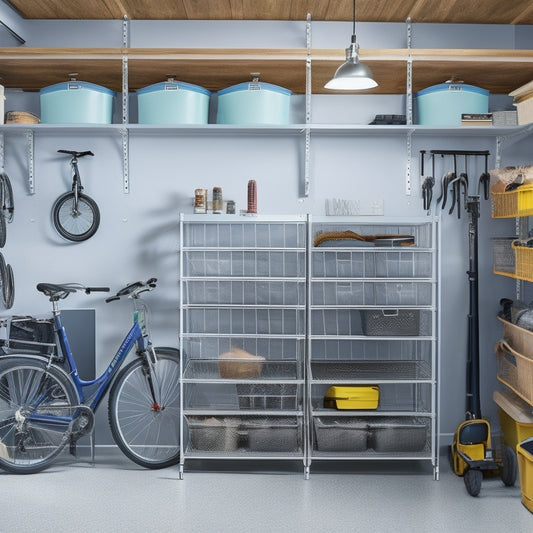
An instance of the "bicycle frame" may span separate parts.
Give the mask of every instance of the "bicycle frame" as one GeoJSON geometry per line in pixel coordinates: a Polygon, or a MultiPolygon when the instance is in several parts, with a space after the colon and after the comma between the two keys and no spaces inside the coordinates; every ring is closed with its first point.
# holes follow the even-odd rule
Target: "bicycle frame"
{"type": "Polygon", "coordinates": [[[73,157],[71,161],[71,165],[73,172],[73,178],[72,189],[74,193],[74,210],[76,214],[78,211],[78,202],[79,194],[83,189],[80,175],[77,163],[77,158],[73,157]]]}
{"type": "MultiPolygon", "coordinates": [[[[147,309],[145,304],[140,300],[134,298],[134,322],[108,366],[100,376],[92,380],[85,380],[80,377],[70,347],[66,331],[61,321],[61,313],[56,302],[52,302],[54,306],[53,313],[54,325],[62,352],[67,360],[69,369],[68,373],[76,388],[81,405],[89,407],[95,413],[101,401],[112,382],[114,377],[135,345],[137,345],[137,352],[142,353],[149,349],[151,345],[147,332],[145,321],[147,309]],[[96,385],[96,389],[90,396],[91,400],[87,403],[88,399],[85,394],[86,389],[96,385]]],[[[62,416],[38,414],[33,413],[28,415],[28,419],[34,422],[51,423],[68,426],[76,417],[76,411],[70,416],[62,416]]],[[[35,402],[35,406],[39,405],[45,398],[40,398],[35,402]]]]}

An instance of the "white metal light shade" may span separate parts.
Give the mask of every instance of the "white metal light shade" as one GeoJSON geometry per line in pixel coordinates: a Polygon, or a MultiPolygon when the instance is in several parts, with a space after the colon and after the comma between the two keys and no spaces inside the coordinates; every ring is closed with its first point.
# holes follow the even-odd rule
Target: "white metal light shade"
{"type": "Polygon", "coordinates": [[[350,47],[346,49],[346,61],[338,68],[333,77],[325,86],[326,89],[343,90],[359,90],[368,89],[378,86],[377,82],[373,78],[372,70],[366,65],[359,62],[358,53],[358,46],[355,40],[355,34],[353,34],[350,47]]]}

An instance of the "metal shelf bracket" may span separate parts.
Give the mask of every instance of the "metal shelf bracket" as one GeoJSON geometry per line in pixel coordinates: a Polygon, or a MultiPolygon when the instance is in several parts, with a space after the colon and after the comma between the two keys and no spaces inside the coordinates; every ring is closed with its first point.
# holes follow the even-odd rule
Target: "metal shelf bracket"
{"type": "MultiPolygon", "coordinates": [[[[129,123],[129,91],[128,68],[128,57],[125,53],[122,57],[122,123],[125,127],[121,131],[123,158],[123,192],[127,194],[129,191],[129,134],[127,126],[129,123]]],[[[123,46],[125,49],[129,47],[129,23],[127,15],[124,14],[122,26],[122,36],[123,46]]]]}
{"type": "Polygon", "coordinates": [[[34,134],[32,130],[28,130],[26,133],[27,150],[28,162],[28,184],[29,194],[35,194],[34,165],[34,134]]]}
{"type": "Polygon", "coordinates": [[[3,172],[5,167],[5,144],[4,132],[0,133],[0,171],[3,172]]]}
{"type": "Polygon", "coordinates": [[[312,90],[311,81],[311,14],[307,13],[306,30],[306,44],[307,48],[306,61],[306,84],[305,107],[305,118],[306,122],[305,137],[304,173],[304,178],[302,196],[305,198],[309,197],[310,187],[310,160],[311,138],[310,123],[311,125],[311,94],[312,90]]]}
{"type": "MultiPolygon", "coordinates": [[[[406,125],[412,125],[413,123],[412,83],[412,57],[410,52],[412,41],[412,31],[411,18],[406,18],[406,36],[408,52],[407,63],[406,90],[406,125]]],[[[412,154],[412,136],[413,130],[409,130],[407,134],[406,143],[407,143],[406,166],[405,189],[406,195],[411,196],[411,176],[412,154]]]]}

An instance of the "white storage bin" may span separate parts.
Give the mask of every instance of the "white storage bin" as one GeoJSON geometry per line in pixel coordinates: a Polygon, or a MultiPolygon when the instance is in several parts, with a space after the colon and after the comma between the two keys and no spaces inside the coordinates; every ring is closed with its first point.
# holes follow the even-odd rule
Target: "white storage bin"
{"type": "Polygon", "coordinates": [[[46,87],[40,90],[41,122],[51,124],[82,124],[86,123],[103,124],[108,124],[112,122],[112,109],[114,92],[104,87],[91,83],[80,81],[69,81],[46,87]]]}
{"type": "Polygon", "coordinates": [[[461,125],[461,115],[465,113],[482,114],[488,112],[488,104],[489,92],[481,88],[461,83],[447,83],[449,82],[425,88],[414,95],[415,109],[417,116],[416,124],[437,126],[446,125],[461,125]]]}
{"type": "Polygon", "coordinates": [[[248,83],[242,83],[222,90],[218,92],[217,124],[241,124],[245,125],[264,124],[288,124],[290,115],[290,101],[291,91],[282,87],[266,83],[253,81],[248,83]]]}
{"type": "Polygon", "coordinates": [[[204,124],[208,122],[209,103],[211,92],[202,87],[184,82],[169,80],[145,87],[137,91],[138,107],[138,123],[143,124],[204,124]]]}

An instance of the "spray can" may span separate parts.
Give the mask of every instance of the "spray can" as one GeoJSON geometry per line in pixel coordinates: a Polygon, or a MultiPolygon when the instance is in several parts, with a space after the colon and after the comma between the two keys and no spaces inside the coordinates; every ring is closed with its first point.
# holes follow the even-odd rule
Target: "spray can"
{"type": "Polygon", "coordinates": [[[248,206],[247,213],[257,214],[257,185],[255,180],[249,180],[248,185],[248,206]]]}

